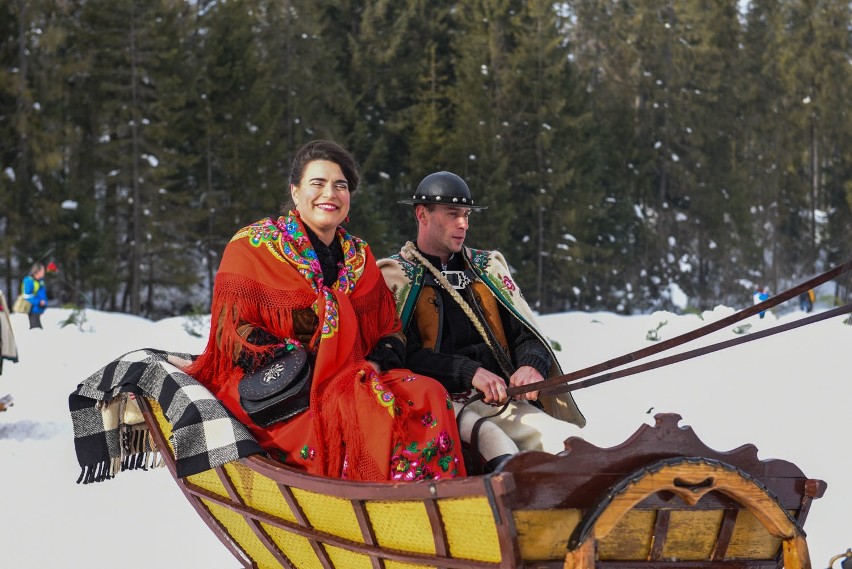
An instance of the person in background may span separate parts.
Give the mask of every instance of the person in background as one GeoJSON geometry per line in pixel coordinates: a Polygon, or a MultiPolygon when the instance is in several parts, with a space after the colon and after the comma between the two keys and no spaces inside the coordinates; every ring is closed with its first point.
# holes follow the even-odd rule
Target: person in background
{"type": "Polygon", "coordinates": [[[37,328],[42,330],[41,316],[46,310],[48,303],[47,291],[44,281],[44,277],[46,273],[46,269],[44,264],[40,262],[36,262],[32,266],[28,275],[23,278],[21,286],[21,294],[32,306],[28,315],[30,328],[31,329],[37,328]]]}
{"type": "Polygon", "coordinates": [[[211,326],[208,345],[186,372],[210,389],[239,420],[246,424],[261,446],[275,459],[313,474],[357,480],[406,481],[457,477],[465,474],[461,444],[449,395],[438,381],[401,368],[406,349],[392,295],[385,285],[368,244],[343,228],[359,179],[357,165],[350,154],[336,142],[319,140],[308,143],[297,152],[291,167],[289,193],[293,208],[285,204],[279,217],[268,217],[239,230],[226,246],[214,283],[211,326]],[[240,379],[268,361],[276,348],[288,344],[302,345],[308,351],[313,370],[309,408],[290,419],[263,427],[255,424],[241,406],[238,391],[240,379]]]}
{"type": "MultiPolygon", "coordinates": [[[[753,294],[753,301],[754,305],[756,305],[770,298],[770,296],[767,290],[761,286],[757,286],[753,294]]],[[[765,316],[765,311],[760,311],[759,316],[762,320],[765,316]]]]}
{"type": "Polygon", "coordinates": [[[812,288],[801,294],[799,298],[801,310],[809,314],[813,309],[815,298],[815,294],[812,288]]]}
{"type": "Polygon", "coordinates": [[[13,329],[9,315],[9,307],[7,303],[6,298],[2,290],[0,290],[0,375],[2,375],[3,365],[4,360],[8,360],[14,363],[18,362],[18,352],[13,329]]]}
{"type": "Polygon", "coordinates": [[[585,421],[570,393],[538,399],[538,391],[530,391],[508,401],[507,387],[531,385],[562,373],[552,349],[540,330],[502,254],[496,251],[472,249],[464,245],[471,212],[488,206],[475,205],[467,183],[454,173],[444,171],[427,175],[419,185],[414,196],[398,203],[413,205],[417,228],[416,243],[407,242],[398,254],[379,261],[379,266],[394,296],[408,342],[406,365],[416,372],[430,375],[441,381],[452,395],[458,412],[468,398],[478,391],[484,399],[469,404],[459,416],[462,440],[474,446],[484,463],[483,470],[492,471],[507,457],[521,450],[542,450],[553,453],[564,451],[564,441],[571,436],[578,436],[585,421]],[[480,423],[478,436],[474,436],[477,420],[498,412],[505,403],[507,408],[497,416],[480,423]]]}

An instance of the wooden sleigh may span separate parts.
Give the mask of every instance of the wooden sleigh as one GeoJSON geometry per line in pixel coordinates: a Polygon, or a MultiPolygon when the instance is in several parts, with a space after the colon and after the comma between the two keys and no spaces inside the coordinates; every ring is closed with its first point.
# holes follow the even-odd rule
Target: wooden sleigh
{"type": "MultiPolygon", "coordinates": [[[[616,569],[660,567],[685,568],[703,567],[811,569],[803,526],[812,500],[824,495],[826,483],[806,477],[797,466],[782,460],[758,460],[756,447],[747,445],[722,453],[705,446],[689,427],[680,427],[678,414],[659,414],[653,427],[644,424],[624,444],[603,449],[571,437],[560,455],[526,451],[508,460],[496,473],[459,479],[414,483],[362,483],[308,475],[258,455],[184,478],[174,477],[195,510],[245,568],[411,568],[504,569],[515,568],[616,569]]],[[[171,428],[156,401],[140,400],[145,419],[173,477],[176,471],[169,441],[171,428]]]]}
{"type": "MultiPolygon", "coordinates": [[[[655,426],[643,425],[621,445],[603,449],[577,438],[568,439],[563,453],[523,452],[511,458],[494,473],[452,480],[411,483],[364,483],[308,475],[261,456],[245,458],[205,472],[178,479],[170,439],[172,428],[156,401],[137,398],[153,437],[171,473],[198,514],[245,568],[445,569],[647,569],[652,568],[811,569],[804,525],[813,499],[823,497],[827,483],[806,477],[796,465],[783,460],[758,460],[756,448],[750,443],[724,453],[707,447],[675,414],[657,414],[655,426]]],[[[616,371],[610,371],[742,321],[852,269],[852,260],[766,301],[673,339],[535,385],[550,395],[602,383],[850,312],[850,304],[767,330],[616,371]]],[[[530,388],[509,388],[510,396],[530,388]]]]}

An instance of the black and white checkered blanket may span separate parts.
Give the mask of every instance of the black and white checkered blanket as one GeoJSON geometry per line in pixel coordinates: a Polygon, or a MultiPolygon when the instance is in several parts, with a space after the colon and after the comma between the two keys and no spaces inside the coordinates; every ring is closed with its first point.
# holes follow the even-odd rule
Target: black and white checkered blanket
{"type": "Polygon", "coordinates": [[[81,383],[68,399],[74,430],[76,452],[82,471],[78,482],[89,483],[110,479],[120,471],[160,466],[161,462],[136,404],[129,394],[139,395],[158,401],[173,428],[171,441],[176,457],[176,474],[180,477],[195,474],[250,455],[264,452],[245,426],[234,418],[211,392],[179,368],[192,361],[192,356],[152,349],[140,349],[126,354],[111,362],[81,383]]]}

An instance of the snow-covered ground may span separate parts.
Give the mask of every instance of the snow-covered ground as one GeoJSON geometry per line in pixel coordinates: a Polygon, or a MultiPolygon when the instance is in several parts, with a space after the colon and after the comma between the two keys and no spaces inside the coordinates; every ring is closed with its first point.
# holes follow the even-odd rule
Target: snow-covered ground
{"type": "MultiPolygon", "coordinates": [[[[12,393],[16,404],[0,416],[0,566],[11,568],[96,568],[203,567],[210,569],[237,567],[236,561],[195,513],[165,469],[124,473],[102,484],[76,485],[79,474],[66,398],[82,379],[123,353],[146,346],[198,354],[206,340],[206,323],[176,317],[155,322],[132,316],[88,310],[80,325],[59,326],[72,312],[51,307],[43,317],[44,330],[29,330],[25,315],[11,315],[21,361],[5,362],[0,380],[0,396],[12,393]],[[191,335],[186,329],[199,329],[205,338],[191,335]]],[[[598,446],[612,446],[625,440],[643,423],[653,424],[654,413],[676,411],[707,445],[722,452],[753,442],[761,459],[782,458],[799,466],[810,477],[828,482],[826,496],[814,502],[806,527],[814,567],[826,567],[830,558],[852,546],[852,429],[852,383],[847,350],[852,350],[852,327],[839,317],[657,370],[577,391],[575,397],[588,422],[584,437],[598,446]]],[[[541,317],[545,332],[562,347],[558,357],[565,371],[582,368],[650,345],[647,335],[653,329],[662,341],[733,313],[733,309],[720,307],[701,316],[660,313],[636,316],[574,312],[541,317]]],[[[795,309],[778,318],[773,314],[748,320],[752,332],[805,315],[795,309]]],[[[683,350],[736,337],[729,328],[684,346],[683,350]]]]}

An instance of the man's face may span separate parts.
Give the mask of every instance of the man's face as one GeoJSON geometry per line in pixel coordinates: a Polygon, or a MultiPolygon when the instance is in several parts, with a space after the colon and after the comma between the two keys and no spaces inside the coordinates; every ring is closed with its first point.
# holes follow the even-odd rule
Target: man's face
{"type": "Polygon", "coordinates": [[[422,226],[418,237],[418,246],[425,252],[439,257],[445,261],[452,253],[459,252],[462,248],[469,225],[469,217],[472,210],[468,207],[464,207],[444,205],[436,205],[432,211],[424,207],[418,207],[418,218],[422,226]]]}

